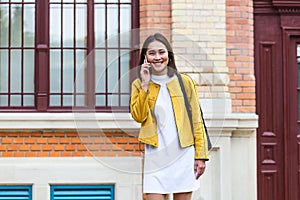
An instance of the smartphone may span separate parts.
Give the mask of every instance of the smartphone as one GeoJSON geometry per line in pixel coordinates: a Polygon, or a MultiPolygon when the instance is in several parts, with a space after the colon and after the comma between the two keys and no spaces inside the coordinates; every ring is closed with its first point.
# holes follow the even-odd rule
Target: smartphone
{"type": "Polygon", "coordinates": [[[152,69],[151,65],[148,61],[146,55],[144,57],[144,62],[150,64],[150,67],[148,69],[150,74],[152,74],[152,69]]]}

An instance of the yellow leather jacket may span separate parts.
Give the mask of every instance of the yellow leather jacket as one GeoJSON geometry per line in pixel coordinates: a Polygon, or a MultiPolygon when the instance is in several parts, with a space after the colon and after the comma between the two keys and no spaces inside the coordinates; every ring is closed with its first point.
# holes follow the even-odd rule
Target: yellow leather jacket
{"type": "MultiPolygon", "coordinates": [[[[194,145],[195,147],[195,159],[203,159],[208,160],[208,153],[207,140],[199,106],[198,90],[192,79],[186,75],[182,74],[182,78],[186,91],[192,113],[194,131],[192,130],[187,112],[185,107],[184,98],[177,77],[168,83],[167,86],[171,98],[179,140],[182,148],[194,145]]],[[[135,121],[141,124],[138,140],[142,142],[157,147],[158,145],[158,137],[155,117],[154,112],[155,103],[161,86],[150,81],[147,93],[141,87],[141,82],[139,78],[132,82],[132,90],[130,102],[130,112],[135,121]]]]}

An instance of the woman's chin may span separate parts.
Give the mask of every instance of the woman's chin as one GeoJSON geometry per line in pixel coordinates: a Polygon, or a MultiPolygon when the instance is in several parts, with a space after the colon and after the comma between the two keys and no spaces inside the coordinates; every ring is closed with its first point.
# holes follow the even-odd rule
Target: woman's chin
{"type": "Polygon", "coordinates": [[[159,70],[152,70],[152,73],[155,75],[163,75],[167,74],[167,70],[161,69],[159,70]]]}

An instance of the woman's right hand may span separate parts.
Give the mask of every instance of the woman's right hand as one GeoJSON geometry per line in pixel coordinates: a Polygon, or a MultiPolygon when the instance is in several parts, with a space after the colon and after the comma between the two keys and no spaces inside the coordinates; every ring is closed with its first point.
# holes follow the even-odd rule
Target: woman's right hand
{"type": "Polygon", "coordinates": [[[144,63],[141,65],[140,76],[142,80],[142,81],[141,85],[144,90],[146,91],[148,90],[148,86],[151,76],[150,70],[151,64],[147,62],[147,59],[145,55],[144,63]]]}

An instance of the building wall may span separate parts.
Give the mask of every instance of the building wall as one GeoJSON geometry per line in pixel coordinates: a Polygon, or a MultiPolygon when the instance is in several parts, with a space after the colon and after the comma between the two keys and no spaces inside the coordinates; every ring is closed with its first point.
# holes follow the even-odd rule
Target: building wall
{"type": "MultiPolygon", "coordinates": [[[[221,0],[205,0],[200,3],[196,0],[140,0],[140,42],[147,36],[155,32],[162,32],[169,38],[173,46],[179,71],[190,75],[198,83],[200,100],[214,147],[211,151],[205,175],[201,179],[201,188],[193,194],[193,199],[225,200],[234,199],[256,199],[256,137],[257,117],[255,113],[255,92],[253,62],[253,21],[252,0],[233,0],[229,1],[221,0]]],[[[143,146],[137,141],[138,125],[133,121],[128,113],[97,113],[85,114],[49,113],[0,113],[0,172],[0,184],[12,183],[36,184],[34,200],[47,199],[49,191],[49,184],[74,183],[113,183],[116,187],[116,199],[142,199],[142,178],[143,146]]]]}
{"type": "Polygon", "coordinates": [[[251,200],[256,198],[256,137],[257,117],[255,113],[255,86],[253,56],[253,12],[251,0],[242,1],[238,0],[227,1],[221,0],[206,0],[201,2],[194,0],[172,0],[172,42],[177,60],[178,67],[180,71],[188,74],[195,80],[199,87],[199,95],[205,118],[208,124],[214,147],[210,154],[210,160],[207,164],[207,171],[201,179],[202,188],[194,193],[193,199],[247,199],[251,200]]]}
{"type": "Polygon", "coordinates": [[[229,86],[229,90],[231,95],[232,103],[232,108],[233,112],[248,112],[255,113],[255,88],[254,65],[254,35],[253,28],[254,30],[253,13],[253,1],[251,0],[244,1],[236,0],[230,0],[226,2],[226,43],[227,48],[226,53],[226,61],[229,71],[230,81],[229,86]]]}

